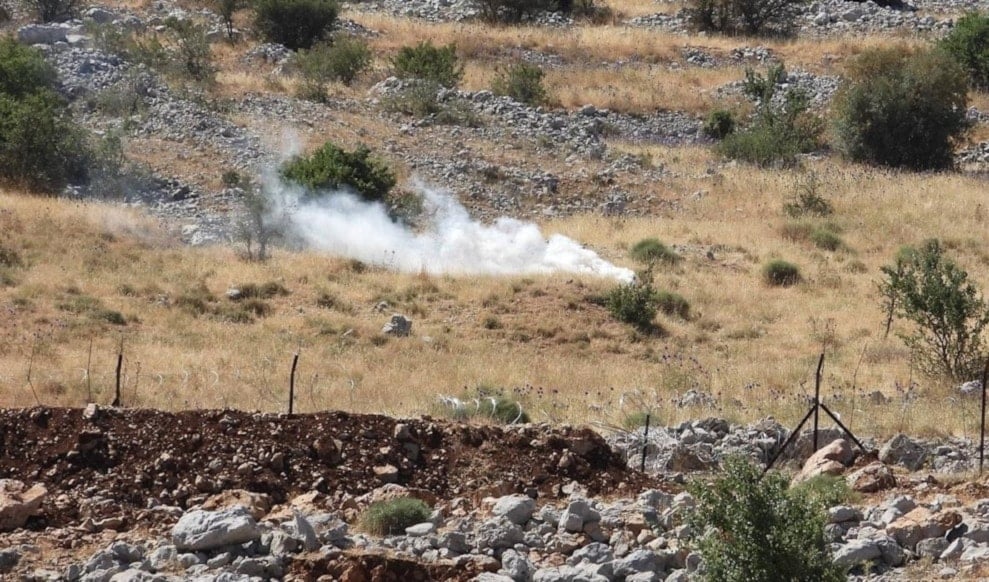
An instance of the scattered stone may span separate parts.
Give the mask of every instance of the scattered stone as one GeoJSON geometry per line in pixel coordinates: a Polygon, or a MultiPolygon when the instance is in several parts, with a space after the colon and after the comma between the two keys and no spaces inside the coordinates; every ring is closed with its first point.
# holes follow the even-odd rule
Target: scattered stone
{"type": "Polygon", "coordinates": [[[928,452],[925,447],[913,439],[903,434],[897,434],[880,449],[879,456],[879,460],[888,464],[898,464],[905,467],[911,471],[916,471],[922,466],[928,455],[928,452]]]}
{"type": "Polygon", "coordinates": [[[256,522],[247,509],[241,506],[235,506],[219,511],[211,511],[195,510],[185,513],[172,530],[172,542],[179,551],[206,551],[260,539],[260,531],[256,522]]]}
{"type": "Polygon", "coordinates": [[[524,525],[532,516],[536,508],[535,500],[527,496],[517,495],[511,495],[499,498],[492,509],[492,513],[497,516],[503,516],[513,523],[519,525],[524,525]]]}

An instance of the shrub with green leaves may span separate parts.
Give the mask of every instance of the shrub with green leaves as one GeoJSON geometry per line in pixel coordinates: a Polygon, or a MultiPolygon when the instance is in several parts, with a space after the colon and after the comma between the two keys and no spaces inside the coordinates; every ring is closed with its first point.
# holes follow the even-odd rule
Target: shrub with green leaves
{"type": "Polygon", "coordinates": [[[448,88],[453,88],[458,84],[463,75],[463,67],[459,62],[454,44],[438,47],[434,46],[431,41],[423,41],[416,45],[402,47],[392,61],[393,68],[397,77],[405,79],[416,79],[433,82],[448,88]]]}
{"type": "Polygon", "coordinates": [[[787,36],[793,33],[801,5],[805,3],[805,0],[691,0],[688,6],[689,20],[695,30],[706,32],[715,32],[728,35],[773,36],[787,36]]]}
{"type": "Polygon", "coordinates": [[[911,350],[916,365],[922,372],[935,377],[945,377],[959,381],[974,379],[982,371],[986,349],[984,332],[989,321],[989,308],[976,285],[969,278],[968,273],[947,256],[939,240],[927,240],[919,249],[907,248],[900,252],[894,264],[882,268],[883,278],[878,285],[887,314],[912,323],[912,329],[900,335],[911,350]]]}
{"type": "Polygon", "coordinates": [[[169,18],[164,22],[171,34],[171,38],[174,46],[171,50],[173,57],[170,63],[177,73],[198,82],[208,83],[213,81],[215,74],[210,46],[206,38],[206,32],[203,27],[188,20],[181,20],[174,18],[169,18]]]}
{"type": "Polygon", "coordinates": [[[818,227],[813,230],[810,235],[810,241],[817,247],[823,250],[834,251],[838,250],[844,247],[844,242],[840,235],[832,230],[824,227],[818,227]]]}
{"type": "Polygon", "coordinates": [[[255,15],[255,25],[258,31],[265,40],[283,45],[292,50],[309,49],[329,34],[336,22],[340,7],[335,0],[254,0],[255,15]]]}
{"type": "Polygon", "coordinates": [[[747,69],[743,87],[746,95],[755,102],[757,109],[752,121],[743,129],[727,135],[716,147],[716,151],[727,157],[755,164],[762,167],[795,165],[798,154],[811,152],[820,147],[820,136],[824,129],[819,118],[809,112],[810,102],[804,91],[790,87],[780,100],[776,93],[787,77],[783,64],[768,67],[766,76],[747,69]]]}
{"type": "Polygon", "coordinates": [[[606,299],[606,305],[611,315],[620,321],[630,324],[642,329],[647,329],[651,327],[658,309],[656,293],[650,281],[645,277],[641,277],[632,282],[620,284],[609,292],[606,299]]]}
{"type": "Polygon", "coordinates": [[[361,529],[368,533],[379,536],[404,534],[405,528],[427,521],[431,513],[430,507],[420,499],[404,497],[389,500],[373,502],[361,515],[359,521],[361,529]]]}
{"type": "Polygon", "coordinates": [[[684,297],[677,293],[668,291],[658,291],[656,294],[656,302],[658,309],[667,315],[678,317],[682,319],[689,319],[690,315],[690,304],[684,297]]]}
{"type": "Polygon", "coordinates": [[[820,182],[815,173],[811,172],[807,177],[799,182],[795,193],[783,204],[783,212],[788,216],[796,218],[806,215],[827,216],[833,213],[833,205],[820,192],[820,182]]]}
{"type": "Polygon", "coordinates": [[[556,0],[479,0],[478,4],[483,18],[490,22],[507,22],[511,23],[518,22],[527,16],[557,9],[558,4],[556,0]]]}
{"type": "Polygon", "coordinates": [[[826,509],[820,501],[800,488],[790,488],[788,478],[781,473],[771,472],[763,476],[762,470],[745,459],[729,458],[723,462],[721,474],[712,481],[697,478],[687,487],[698,503],[688,518],[691,529],[701,535],[697,545],[703,559],[705,580],[721,582],[763,582],[796,581],[837,582],[845,580],[845,572],[834,564],[824,530],[826,522],[826,509]]]}
{"type": "Polygon", "coordinates": [[[518,102],[533,105],[543,104],[547,99],[547,94],[542,82],[544,75],[543,70],[538,66],[530,63],[520,62],[506,69],[502,69],[494,80],[492,86],[492,90],[495,94],[508,96],[518,102]]]}
{"type": "Polygon", "coordinates": [[[335,39],[332,44],[320,44],[308,50],[299,51],[294,61],[302,82],[299,87],[299,96],[314,101],[324,101],[326,97],[326,84],[336,81],[349,85],[364,71],[371,65],[372,55],[365,41],[357,37],[343,36],[335,39]]]}
{"type": "Polygon", "coordinates": [[[966,117],[967,95],[967,76],[959,64],[944,52],[927,49],[915,51],[897,48],[878,48],[865,51],[852,61],[847,70],[846,80],[835,99],[833,107],[836,146],[848,159],[871,164],[920,170],[942,169],[952,167],[954,145],[968,127],[966,117]]]}
{"type": "Polygon", "coordinates": [[[288,161],[281,169],[283,177],[306,188],[309,196],[316,196],[323,192],[342,189],[350,189],[366,201],[383,201],[396,183],[396,177],[384,162],[373,156],[369,148],[361,144],[353,151],[343,150],[331,142],[326,142],[323,146],[308,156],[300,156],[288,161]]]}
{"type": "Polygon", "coordinates": [[[720,140],[735,132],[736,127],[736,122],[734,116],[730,111],[720,109],[711,112],[705,122],[702,129],[703,133],[710,138],[720,140]]]}
{"type": "Polygon", "coordinates": [[[983,14],[975,12],[965,15],[957,21],[951,32],[942,39],[939,46],[955,59],[967,72],[972,86],[985,90],[989,90],[989,14],[983,14]]]}
{"type": "Polygon", "coordinates": [[[796,265],[781,259],[776,259],[767,263],[763,269],[763,278],[766,283],[771,286],[789,287],[798,284],[802,279],[799,269],[796,265]]]}
{"type": "Polygon", "coordinates": [[[629,254],[632,259],[647,265],[663,264],[670,265],[674,265],[680,261],[680,256],[673,250],[656,238],[647,238],[639,241],[630,249],[629,254]]]}

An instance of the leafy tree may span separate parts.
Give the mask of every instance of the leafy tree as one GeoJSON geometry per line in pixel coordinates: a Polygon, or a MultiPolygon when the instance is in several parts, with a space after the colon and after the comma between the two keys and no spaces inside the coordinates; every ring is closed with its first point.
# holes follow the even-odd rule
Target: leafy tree
{"type": "Polygon", "coordinates": [[[983,90],[989,90],[989,15],[977,13],[969,13],[958,20],[950,33],[938,45],[949,54],[967,71],[970,81],[973,86],[983,90]]]}
{"type": "Polygon", "coordinates": [[[609,292],[606,299],[606,305],[613,317],[623,322],[631,324],[641,329],[646,329],[650,328],[657,312],[658,306],[657,294],[651,283],[652,274],[647,271],[644,276],[640,276],[632,282],[620,284],[609,292]]]}
{"type": "Polygon", "coordinates": [[[544,75],[543,70],[536,65],[522,62],[500,71],[493,83],[492,88],[493,92],[500,95],[506,95],[521,103],[532,105],[539,105],[547,101],[547,92],[542,82],[544,75]]]}
{"type": "Polygon", "coordinates": [[[967,272],[946,256],[940,242],[935,239],[926,241],[919,249],[908,248],[901,252],[893,265],[881,268],[885,278],[878,285],[888,314],[911,322],[914,330],[902,336],[911,351],[919,369],[932,376],[945,376],[954,380],[966,380],[976,376],[981,371],[985,356],[984,330],[989,322],[989,309],[975,284],[969,280],[967,272]]]}
{"type": "Polygon", "coordinates": [[[280,43],[292,50],[305,49],[310,48],[325,37],[335,25],[339,11],[339,7],[335,0],[255,0],[255,25],[261,36],[270,42],[280,43]]]}
{"type": "Polygon", "coordinates": [[[695,29],[704,32],[715,32],[732,35],[737,34],[783,36],[792,34],[801,5],[805,3],[805,0],[691,0],[688,8],[690,21],[695,29]]]}
{"type": "Polygon", "coordinates": [[[966,129],[967,76],[958,64],[944,52],[935,50],[912,51],[896,48],[876,48],[862,53],[849,66],[846,80],[834,103],[835,129],[838,149],[852,160],[878,165],[923,170],[948,168],[952,166],[954,144],[966,129]]]}
{"type": "Polygon", "coordinates": [[[311,196],[318,195],[319,191],[337,190],[343,188],[350,188],[367,201],[383,201],[396,182],[395,174],[381,161],[371,155],[371,150],[362,144],[353,151],[346,151],[327,141],[323,146],[307,157],[298,157],[286,163],[281,170],[285,178],[307,188],[311,196]]]}
{"type": "Polygon", "coordinates": [[[433,82],[448,88],[456,87],[463,75],[463,66],[459,64],[455,45],[451,44],[441,47],[436,47],[429,41],[423,41],[416,45],[402,47],[399,52],[393,60],[393,66],[398,77],[408,79],[417,79],[433,82]]]}
{"type": "Polygon", "coordinates": [[[760,469],[743,458],[728,458],[723,463],[721,475],[712,482],[697,479],[688,486],[698,504],[688,519],[695,531],[704,533],[698,542],[704,565],[704,579],[713,582],[836,582],[845,580],[844,572],[833,563],[824,533],[826,520],[825,509],[816,497],[799,488],[790,489],[787,477],[776,472],[763,475],[760,469]]]}
{"type": "Polygon", "coordinates": [[[333,40],[333,44],[320,44],[308,50],[299,51],[295,63],[302,79],[299,91],[302,97],[316,101],[323,101],[326,97],[326,85],[332,81],[339,81],[349,86],[360,73],[367,69],[371,63],[373,57],[365,41],[356,37],[344,36],[333,40]]]}

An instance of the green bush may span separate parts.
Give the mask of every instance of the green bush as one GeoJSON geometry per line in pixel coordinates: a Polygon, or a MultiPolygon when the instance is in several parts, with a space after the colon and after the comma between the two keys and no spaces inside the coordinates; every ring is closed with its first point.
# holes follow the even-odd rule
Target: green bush
{"type": "Polygon", "coordinates": [[[429,41],[423,41],[413,47],[408,46],[402,47],[392,62],[397,77],[405,79],[416,79],[433,82],[448,88],[453,88],[458,84],[463,75],[463,68],[459,63],[455,45],[451,44],[441,47],[436,47],[429,41]]]}
{"type": "Polygon", "coordinates": [[[611,315],[620,321],[630,324],[642,329],[647,329],[651,327],[658,309],[656,293],[651,284],[643,277],[632,282],[620,284],[609,292],[606,299],[606,305],[611,315]]]}
{"type": "Polygon", "coordinates": [[[702,129],[703,133],[710,138],[720,140],[735,132],[736,122],[733,114],[729,111],[720,109],[711,112],[706,120],[702,129]]]}
{"type": "Polygon", "coordinates": [[[659,310],[668,315],[678,317],[682,319],[688,319],[690,315],[690,304],[686,299],[677,293],[666,291],[660,291],[656,293],[656,303],[659,310]]]}
{"type": "Polygon", "coordinates": [[[691,0],[688,6],[689,20],[695,30],[706,32],[715,32],[730,35],[742,34],[746,35],[785,36],[793,34],[800,7],[806,0],[691,0]]]}
{"type": "Polygon", "coordinates": [[[800,182],[794,195],[783,204],[783,212],[788,216],[796,218],[806,215],[827,216],[833,213],[833,208],[830,202],[819,192],[820,186],[816,173],[811,172],[806,179],[800,182]]]}
{"type": "Polygon", "coordinates": [[[698,544],[704,567],[704,579],[719,582],[762,582],[795,581],[835,582],[846,580],[845,572],[833,562],[824,531],[826,520],[825,506],[800,488],[790,488],[787,477],[775,471],[762,476],[762,470],[744,459],[728,458],[723,463],[721,475],[712,481],[696,479],[687,487],[698,503],[687,519],[691,529],[701,535],[698,544]]]}
{"type": "Polygon", "coordinates": [[[977,13],[969,13],[958,20],[950,33],[942,39],[939,46],[949,54],[967,71],[970,81],[973,86],[983,90],[989,90],[989,15],[977,13]]]}
{"type": "Polygon", "coordinates": [[[793,489],[821,507],[826,508],[858,502],[859,496],[850,486],[843,476],[821,474],[810,478],[794,486],[793,489]]]}
{"type": "Polygon", "coordinates": [[[547,98],[547,93],[542,83],[544,74],[541,68],[532,64],[522,62],[511,66],[506,70],[501,70],[493,82],[492,89],[495,94],[508,96],[518,102],[533,105],[543,104],[547,98]]]}
{"type": "Polygon", "coordinates": [[[326,36],[336,23],[339,7],[335,0],[254,0],[255,14],[255,25],[258,31],[265,40],[283,45],[292,50],[309,49],[326,36]]]}
{"type": "Polygon", "coordinates": [[[656,238],[647,238],[639,241],[630,249],[629,254],[632,259],[644,264],[649,265],[661,263],[669,265],[676,264],[680,259],[679,255],[656,238]]]}
{"type": "Polygon", "coordinates": [[[975,284],[969,280],[968,273],[946,255],[940,242],[936,239],[927,241],[918,249],[907,248],[901,251],[894,264],[881,268],[884,277],[879,286],[887,314],[913,323],[913,329],[901,335],[909,348],[919,369],[928,375],[960,381],[973,379],[982,371],[986,349],[983,331],[989,323],[989,308],[975,284]]]}
{"type": "Polygon", "coordinates": [[[368,201],[383,201],[396,183],[395,175],[384,163],[371,155],[371,151],[366,146],[361,145],[353,151],[348,152],[327,141],[323,146],[308,157],[297,157],[287,162],[281,169],[283,177],[307,188],[310,196],[318,195],[320,191],[334,190],[349,188],[368,201]]]}
{"type": "Polygon", "coordinates": [[[206,32],[204,28],[190,21],[173,18],[168,18],[165,24],[171,33],[171,39],[174,46],[171,52],[175,56],[169,61],[173,69],[181,76],[187,77],[198,82],[212,82],[215,75],[215,68],[212,63],[212,56],[210,46],[206,39],[206,32]]]}
{"type": "Polygon", "coordinates": [[[549,11],[556,10],[560,5],[571,6],[573,0],[563,0],[559,3],[555,0],[479,0],[478,4],[483,18],[490,22],[518,22],[527,16],[549,11]]]}
{"type": "Polygon", "coordinates": [[[823,250],[831,251],[835,251],[844,247],[844,242],[838,234],[831,230],[826,228],[816,228],[811,232],[810,237],[811,242],[817,247],[823,250]]]}
{"type": "Polygon", "coordinates": [[[404,534],[406,528],[428,520],[431,513],[430,507],[420,499],[404,497],[383,501],[374,502],[363,512],[359,519],[361,529],[368,533],[379,536],[404,534]]]}
{"type": "Polygon", "coordinates": [[[357,37],[342,36],[335,39],[332,44],[320,44],[308,50],[300,51],[295,60],[296,67],[302,79],[299,91],[303,98],[318,101],[326,100],[326,84],[336,81],[349,85],[364,71],[370,66],[373,57],[365,41],[357,37]]]}
{"type": "Polygon", "coordinates": [[[952,167],[954,145],[966,128],[967,76],[957,63],[943,52],[932,50],[911,51],[893,48],[877,48],[862,53],[849,65],[846,80],[835,100],[833,108],[838,149],[847,157],[855,161],[885,166],[924,170],[952,167]]]}
{"type": "Polygon", "coordinates": [[[53,90],[57,82],[57,73],[44,59],[41,53],[34,49],[23,46],[11,37],[0,38],[0,94],[15,98],[20,98],[46,90],[53,90]]]}
{"type": "Polygon", "coordinates": [[[750,124],[742,130],[731,133],[716,145],[716,151],[727,157],[755,164],[762,167],[795,165],[798,154],[812,152],[820,146],[820,136],[824,128],[819,118],[809,113],[809,100],[803,91],[793,88],[788,88],[781,101],[775,97],[786,76],[785,68],[781,64],[768,68],[766,76],[747,69],[744,84],[744,93],[756,103],[757,109],[754,117],[750,124]]]}
{"type": "Polygon", "coordinates": [[[775,286],[789,287],[798,283],[802,280],[798,267],[795,265],[786,261],[777,259],[767,263],[763,269],[763,278],[768,285],[775,286]]]}

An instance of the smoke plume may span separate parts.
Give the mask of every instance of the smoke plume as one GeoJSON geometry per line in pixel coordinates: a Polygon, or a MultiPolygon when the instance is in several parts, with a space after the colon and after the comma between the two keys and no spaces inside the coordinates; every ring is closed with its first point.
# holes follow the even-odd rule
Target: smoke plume
{"type": "Polygon", "coordinates": [[[383,204],[366,202],[348,192],[336,192],[318,197],[303,197],[302,192],[279,181],[268,179],[268,193],[281,201],[285,221],[291,234],[308,247],[345,257],[406,272],[499,275],[565,273],[585,274],[610,278],[625,282],[631,281],[635,275],[631,270],[615,266],[570,238],[557,234],[544,237],[536,224],[509,218],[500,218],[490,225],[472,221],[467,211],[450,193],[415,184],[422,197],[426,219],[424,228],[415,231],[392,220],[383,204]]]}

